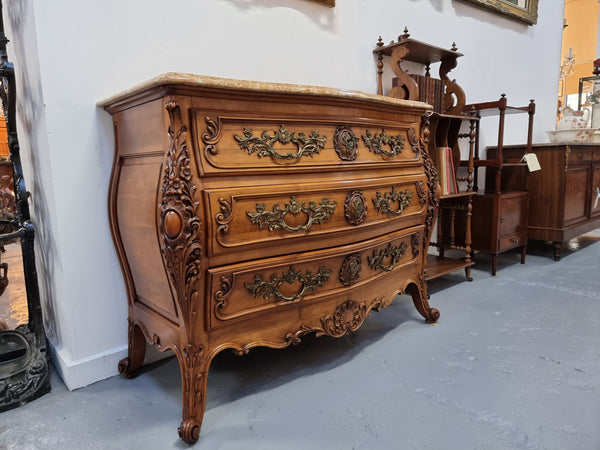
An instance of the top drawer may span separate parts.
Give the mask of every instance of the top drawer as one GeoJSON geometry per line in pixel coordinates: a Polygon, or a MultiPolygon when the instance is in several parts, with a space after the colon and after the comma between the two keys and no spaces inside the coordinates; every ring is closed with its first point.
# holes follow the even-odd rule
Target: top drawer
{"type": "Polygon", "coordinates": [[[230,113],[225,115],[217,112],[192,110],[193,122],[195,128],[194,141],[202,174],[213,174],[238,172],[279,172],[283,170],[309,171],[338,169],[342,170],[364,168],[384,163],[389,167],[411,164],[418,164],[421,160],[419,141],[420,122],[393,122],[379,119],[375,121],[367,118],[335,117],[327,121],[279,115],[265,118],[251,118],[230,113]]]}
{"type": "Polygon", "coordinates": [[[593,153],[594,153],[592,148],[585,148],[573,146],[574,147],[569,147],[570,150],[567,155],[569,163],[573,163],[590,162],[593,160],[593,153]]]}

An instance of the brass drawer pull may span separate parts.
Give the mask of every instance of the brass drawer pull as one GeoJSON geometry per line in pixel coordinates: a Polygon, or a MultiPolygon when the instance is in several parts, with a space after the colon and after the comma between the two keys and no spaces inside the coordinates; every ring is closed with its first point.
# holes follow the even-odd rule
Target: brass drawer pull
{"type": "Polygon", "coordinates": [[[262,275],[255,275],[254,283],[245,283],[248,292],[256,297],[262,296],[266,299],[273,297],[279,298],[281,300],[291,302],[301,298],[308,292],[315,291],[318,287],[322,287],[324,282],[328,280],[333,271],[326,267],[320,267],[317,273],[313,274],[310,270],[304,273],[298,272],[292,265],[289,271],[283,274],[280,279],[276,274],[271,275],[270,280],[265,282],[262,275]],[[290,296],[285,295],[279,290],[284,283],[293,284],[297,282],[301,283],[301,288],[299,292],[290,296]]]}
{"type": "Polygon", "coordinates": [[[376,154],[382,154],[389,157],[393,157],[399,155],[404,148],[405,140],[402,136],[389,136],[383,128],[381,134],[374,133],[376,134],[372,135],[370,130],[366,130],[366,136],[362,136],[363,141],[370,151],[376,154]],[[390,145],[391,151],[386,150],[382,147],[390,145]]]}
{"type": "Polygon", "coordinates": [[[252,129],[244,127],[243,132],[243,136],[234,135],[234,139],[238,142],[240,149],[247,150],[249,155],[256,152],[259,157],[269,156],[274,158],[286,160],[297,160],[304,156],[312,156],[320,153],[320,149],[323,149],[326,141],[326,136],[319,136],[319,132],[314,129],[308,137],[302,132],[296,136],[294,131],[289,132],[283,123],[279,130],[275,131],[273,135],[269,135],[267,131],[263,131],[260,137],[254,136],[252,129]],[[291,143],[296,145],[298,151],[295,153],[280,154],[273,148],[273,144],[278,142],[285,145],[291,143]]]}
{"type": "Polygon", "coordinates": [[[395,266],[400,260],[405,253],[407,248],[407,244],[403,243],[399,246],[394,246],[390,243],[386,249],[378,252],[374,249],[372,256],[368,258],[369,267],[373,270],[380,270],[386,272],[393,270],[395,266]],[[387,258],[391,258],[390,263],[386,266],[383,261],[387,258]]]}
{"type": "Polygon", "coordinates": [[[309,230],[313,224],[320,224],[329,219],[334,212],[337,204],[336,202],[330,203],[328,198],[323,198],[319,205],[312,200],[307,206],[305,202],[300,203],[293,195],[289,202],[285,202],[285,207],[281,208],[278,203],[274,205],[272,211],[266,211],[263,203],[256,203],[256,212],[247,211],[246,213],[253,224],[257,224],[261,230],[267,226],[269,231],[280,229],[290,232],[301,232],[309,230]],[[296,216],[299,214],[305,214],[308,218],[307,222],[303,225],[299,225],[294,227],[290,226],[285,222],[285,217],[289,214],[296,216]]]}
{"type": "Polygon", "coordinates": [[[383,195],[379,192],[376,193],[377,198],[372,200],[376,209],[381,213],[387,213],[395,215],[401,215],[405,209],[409,206],[412,200],[413,193],[407,189],[403,192],[397,192],[393,186],[391,192],[386,193],[383,195]],[[398,202],[398,209],[392,209],[392,202],[398,202]]]}

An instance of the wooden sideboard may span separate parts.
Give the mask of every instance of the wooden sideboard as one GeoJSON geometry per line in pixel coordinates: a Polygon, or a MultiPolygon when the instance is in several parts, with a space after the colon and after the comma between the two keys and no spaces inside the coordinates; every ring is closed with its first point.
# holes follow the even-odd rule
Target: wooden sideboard
{"type": "Polygon", "coordinates": [[[428,104],[336,89],[240,81],[173,73],[158,77],[99,104],[113,115],[116,147],[109,194],[109,215],[113,236],[126,281],[129,309],[129,355],[118,365],[122,375],[134,377],[143,364],[146,342],[175,353],[180,364],[183,392],[183,419],[178,433],[188,444],[197,441],[204,412],[207,375],[212,358],[226,348],[242,355],[257,345],[281,348],[298,343],[306,332],[339,337],[357,329],[371,312],[388,306],[398,293],[409,292],[418,311],[429,323],[438,320],[439,312],[429,306],[424,272],[428,245],[438,199],[436,173],[426,149],[428,104]]]}
{"type": "MultiPolygon", "coordinates": [[[[575,237],[600,227],[600,167],[600,146],[596,144],[534,144],[532,150],[536,154],[542,170],[527,174],[525,167],[506,168],[502,173],[502,182],[509,190],[513,185],[516,189],[525,184],[529,195],[528,239],[551,241],[554,245],[554,260],[560,260],[563,243],[575,237]]],[[[504,156],[513,159],[519,159],[525,154],[526,146],[504,146],[504,156]]]]}

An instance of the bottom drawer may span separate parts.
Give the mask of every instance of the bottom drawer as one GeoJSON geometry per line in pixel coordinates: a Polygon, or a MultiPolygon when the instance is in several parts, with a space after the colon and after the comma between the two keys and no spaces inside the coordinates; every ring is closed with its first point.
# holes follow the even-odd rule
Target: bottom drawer
{"type": "Polygon", "coordinates": [[[527,234],[526,230],[521,232],[516,233],[509,235],[503,236],[499,238],[498,251],[500,252],[525,245],[527,242],[527,234]]]}
{"type": "Polygon", "coordinates": [[[331,296],[350,295],[351,291],[391,273],[400,282],[399,274],[408,267],[414,267],[414,274],[423,263],[422,250],[424,227],[419,226],[358,243],[325,250],[301,253],[209,269],[207,291],[208,316],[211,330],[247,317],[283,308],[295,308],[326,300],[331,296]]]}

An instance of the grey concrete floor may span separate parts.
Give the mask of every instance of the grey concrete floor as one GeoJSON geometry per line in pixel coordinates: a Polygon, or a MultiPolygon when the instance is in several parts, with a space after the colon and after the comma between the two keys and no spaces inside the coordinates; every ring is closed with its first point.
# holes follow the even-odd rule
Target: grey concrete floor
{"type": "MultiPolygon", "coordinates": [[[[245,358],[222,352],[213,363],[209,373],[206,412],[197,449],[365,449],[458,449],[600,449],[600,230],[571,241],[560,262],[553,262],[550,247],[530,245],[526,265],[520,265],[517,252],[500,255],[498,277],[490,277],[490,256],[477,254],[473,282],[467,282],[460,272],[430,282],[431,304],[442,312],[438,325],[425,324],[407,296],[399,296],[388,309],[372,315],[356,333],[341,339],[305,337],[301,345],[284,350],[255,349],[245,358]]],[[[176,436],[181,417],[181,385],[177,361],[173,357],[148,366],[138,378],[130,380],[117,376],[70,393],[54,374],[51,393],[22,407],[0,414],[0,449],[146,449],[189,448],[176,436]]]]}

